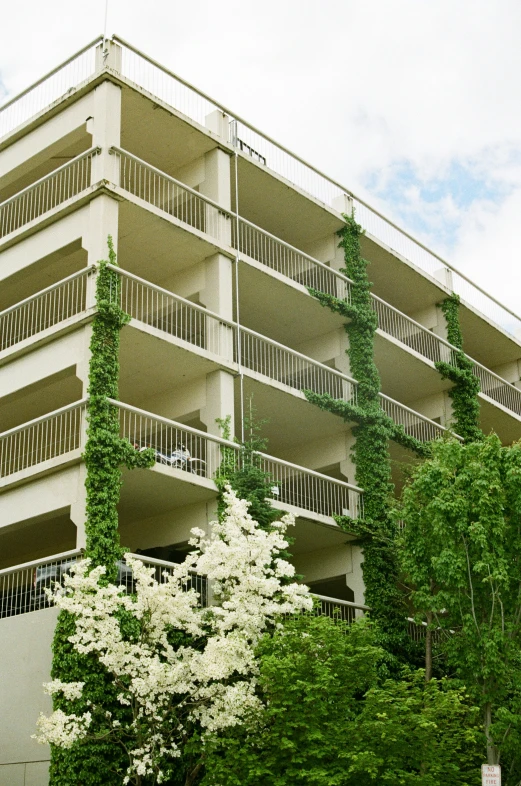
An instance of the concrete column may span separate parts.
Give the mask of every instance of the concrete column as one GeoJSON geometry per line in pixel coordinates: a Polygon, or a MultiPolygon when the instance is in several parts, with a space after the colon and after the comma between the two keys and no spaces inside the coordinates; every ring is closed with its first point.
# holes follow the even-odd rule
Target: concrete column
{"type": "Polygon", "coordinates": [[[104,180],[117,184],[119,180],[118,157],[109,153],[110,146],[119,146],[121,137],[121,88],[109,81],[105,81],[96,87],[94,92],[93,115],[87,122],[87,131],[92,134],[92,145],[101,148],[101,153],[93,158],[92,165],[92,182],[94,183],[104,180]]]}
{"type": "MultiPolygon", "coordinates": [[[[365,585],[363,577],[362,566],[364,560],[363,551],[361,547],[357,545],[351,545],[351,570],[346,573],[346,582],[354,594],[354,603],[365,605],[365,585]]],[[[358,617],[363,615],[363,611],[356,610],[355,615],[358,617]]]]}
{"type": "Polygon", "coordinates": [[[95,61],[95,68],[97,72],[106,68],[117,72],[121,72],[122,52],[121,47],[116,43],[110,40],[106,40],[96,47],[95,61]]]}
{"type": "Polygon", "coordinates": [[[231,433],[234,434],[234,378],[230,373],[220,370],[209,372],[206,377],[206,404],[204,408],[201,408],[200,415],[202,422],[206,425],[208,434],[217,436],[221,436],[220,429],[216,422],[216,418],[220,418],[231,417],[231,433]]]}
{"type": "Polygon", "coordinates": [[[87,251],[89,264],[108,259],[108,235],[112,236],[115,248],[117,252],[119,202],[108,195],[102,194],[89,203],[89,220],[88,233],[84,240],[83,244],[87,251]]]}
{"type": "Polygon", "coordinates": [[[332,204],[333,209],[342,214],[347,214],[345,215],[351,216],[354,208],[352,196],[344,193],[336,197],[334,197],[331,204],[332,204]]]}
{"type": "MultiPolygon", "coordinates": [[[[448,341],[447,321],[444,314],[440,306],[436,305],[435,310],[436,308],[437,323],[435,327],[433,327],[433,333],[448,341]]],[[[445,362],[450,363],[452,359],[452,352],[449,347],[443,344],[440,344],[440,360],[445,362]]],[[[446,272],[450,274],[450,270],[446,272]]]]}
{"type": "Polygon", "coordinates": [[[354,445],[355,439],[351,433],[345,435],[345,458],[340,461],[340,471],[346,482],[356,485],[356,481],[355,477],[356,473],[356,467],[353,460],[352,446],[354,445]]]}
{"type": "MultiPolygon", "coordinates": [[[[200,185],[199,192],[229,211],[231,207],[230,154],[218,148],[216,148],[205,154],[205,179],[200,185]]],[[[227,245],[231,245],[231,217],[214,206],[206,205],[206,232],[217,239],[222,243],[227,245]]]]}
{"type": "Polygon", "coordinates": [[[340,354],[334,358],[334,368],[347,376],[351,376],[350,369],[350,359],[347,351],[349,348],[349,337],[343,328],[340,334],[339,332],[340,354]]]}
{"type": "MultiPolygon", "coordinates": [[[[85,526],[87,517],[86,512],[86,490],[85,486],[86,474],[86,466],[82,463],[79,469],[78,476],[78,482],[75,502],[70,505],[70,518],[76,527],[76,548],[86,548],[86,537],[85,526]]],[[[86,427],[86,420],[83,425],[86,427]]],[[[82,445],[85,446],[85,439],[82,445]]]]}

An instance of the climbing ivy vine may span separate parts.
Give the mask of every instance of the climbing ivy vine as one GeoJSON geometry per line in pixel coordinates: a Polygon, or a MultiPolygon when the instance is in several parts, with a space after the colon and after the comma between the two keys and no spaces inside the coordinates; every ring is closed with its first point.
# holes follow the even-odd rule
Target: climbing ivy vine
{"type": "Polygon", "coordinates": [[[371,615],[378,620],[383,636],[383,643],[388,652],[402,660],[409,660],[410,645],[405,626],[406,613],[403,599],[397,585],[399,569],[395,544],[396,526],[391,515],[393,504],[393,489],[388,443],[391,438],[425,456],[427,448],[404,433],[403,428],[398,428],[382,410],[379,402],[380,378],[374,359],[374,337],[377,327],[377,316],[372,308],[367,263],[361,256],[360,238],[363,232],[352,216],[344,215],[345,227],[339,232],[340,244],[344,251],[345,267],[342,272],[352,280],[350,303],[311,288],[310,293],[324,306],[346,318],[345,329],[349,337],[349,356],[352,376],[358,381],[356,404],[309,391],[304,391],[308,400],[323,409],[343,417],[346,422],[355,422],[353,456],[356,469],[356,483],[364,489],[364,519],[356,521],[338,516],[339,523],[348,531],[355,531],[364,550],[363,573],[366,591],[365,601],[371,608],[371,615]]]}
{"type": "MultiPolygon", "coordinates": [[[[107,568],[106,581],[117,581],[118,561],[122,555],[119,539],[117,506],[121,487],[121,467],[148,467],[154,464],[153,450],[138,452],[125,440],[120,438],[118,412],[106,399],[118,399],[120,330],[130,319],[119,306],[119,275],[107,266],[107,261],[100,261],[98,267],[96,290],[97,313],[93,321],[90,349],[87,440],[84,455],[86,470],[86,557],[90,557],[92,566],[103,565],[107,568]]],[[[54,699],[54,709],[61,709],[68,713],[84,713],[92,703],[104,708],[116,718],[126,711],[116,699],[115,689],[104,669],[93,657],[78,654],[68,640],[75,630],[74,618],[66,612],[60,612],[53,642],[52,678],[67,682],[85,682],[82,699],[71,702],[60,695],[54,699]]],[[[70,786],[75,783],[84,786],[120,786],[127,764],[122,751],[105,742],[103,723],[97,718],[97,740],[64,749],[55,747],[51,750],[50,786],[70,786]]],[[[116,256],[111,237],[108,237],[109,263],[116,266],[116,256]]]]}
{"type": "Polygon", "coordinates": [[[442,377],[453,382],[453,387],[447,392],[453,403],[454,429],[466,442],[481,441],[484,435],[479,426],[480,407],[478,397],[480,386],[478,378],[473,374],[472,363],[463,351],[463,339],[459,317],[460,299],[458,295],[454,293],[440,303],[440,307],[446,319],[448,341],[457,349],[451,353],[450,362],[444,361],[439,361],[435,364],[442,377]]]}

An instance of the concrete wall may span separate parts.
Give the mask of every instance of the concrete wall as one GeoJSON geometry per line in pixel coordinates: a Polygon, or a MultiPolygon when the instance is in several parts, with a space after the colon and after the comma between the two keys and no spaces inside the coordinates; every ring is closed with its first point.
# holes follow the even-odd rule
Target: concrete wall
{"type": "Polygon", "coordinates": [[[35,724],[40,712],[50,713],[51,709],[51,698],[43,693],[42,684],[50,679],[51,657],[51,646],[58,610],[49,609],[0,620],[0,661],[2,665],[0,676],[0,786],[45,786],[48,782],[48,764],[50,752],[48,747],[39,744],[30,737],[36,730],[35,724]]]}

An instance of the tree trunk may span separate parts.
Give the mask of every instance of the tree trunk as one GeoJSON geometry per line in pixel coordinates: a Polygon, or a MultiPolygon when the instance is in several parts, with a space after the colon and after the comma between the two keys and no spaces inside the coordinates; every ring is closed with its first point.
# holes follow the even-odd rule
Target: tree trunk
{"type": "Polygon", "coordinates": [[[432,677],[432,629],[433,613],[429,610],[426,614],[427,622],[427,626],[425,642],[425,682],[428,683],[432,677]]]}
{"type": "Polygon", "coordinates": [[[497,749],[490,732],[490,727],[492,723],[492,710],[491,703],[489,702],[485,705],[484,712],[484,727],[487,743],[487,763],[490,765],[497,765],[499,762],[499,758],[497,749]]]}
{"type": "Polygon", "coordinates": [[[201,759],[193,769],[188,768],[185,781],[185,786],[191,786],[195,783],[198,776],[201,770],[203,763],[201,759]]]}

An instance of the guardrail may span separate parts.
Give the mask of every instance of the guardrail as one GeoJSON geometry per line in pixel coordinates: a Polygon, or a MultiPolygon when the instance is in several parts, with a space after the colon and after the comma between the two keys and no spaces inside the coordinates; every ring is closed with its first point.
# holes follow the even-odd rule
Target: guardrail
{"type": "Polygon", "coordinates": [[[350,302],[351,281],[333,269],[250,222],[223,208],[213,201],[127,151],[113,146],[109,150],[118,160],[120,187],[129,193],[193,228],[205,233],[237,250],[242,255],[250,258],[303,286],[315,288],[350,302]]]}
{"type": "Polygon", "coordinates": [[[210,199],[203,196],[193,189],[123,149],[114,146],[109,149],[118,162],[119,186],[129,193],[193,228],[225,242],[229,238],[232,214],[222,208],[210,199]]]}
{"type": "Polygon", "coordinates": [[[89,78],[95,72],[96,62],[96,48],[103,39],[101,35],[92,41],[64,62],[45,75],[35,83],[0,107],[0,138],[7,134],[46,108],[55,101],[65,95],[75,91],[78,85],[89,78]]]}
{"type": "Polygon", "coordinates": [[[430,331],[422,325],[401,312],[375,295],[371,295],[371,305],[377,315],[379,328],[383,331],[411,349],[434,363],[441,361],[455,363],[457,352],[456,348],[440,337],[430,331]]]}
{"type": "Polygon", "coordinates": [[[0,204],[0,238],[4,237],[43,215],[81,193],[91,185],[92,157],[99,152],[99,148],[92,148],[78,156],[71,161],[55,169],[49,174],[33,183],[7,200],[0,204]]]}
{"type": "Polygon", "coordinates": [[[61,408],[53,412],[4,432],[0,436],[0,478],[4,478],[33,466],[73,451],[81,447],[82,443],[84,416],[86,405],[86,399],[79,401],[61,408]]]}
{"type": "MultiPolygon", "coordinates": [[[[175,564],[164,560],[158,559],[135,553],[130,553],[129,556],[139,560],[148,567],[154,569],[153,577],[159,583],[167,583],[169,575],[172,575],[175,564]]],[[[199,595],[201,607],[207,607],[209,603],[208,578],[193,571],[190,571],[190,576],[185,586],[186,590],[194,589],[199,595]]]]}
{"type": "Polygon", "coordinates": [[[0,313],[0,352],[5,350],[20,342],[60,323],[86,310],[87,284],[88,278],[92,273],[95,267],[91,266],[77,272],[16,304],[0,313]]]}
{"type": "Polygon", "coordinates": [[[209,351],[224,359],[233,361],[236,351],[235,347],[236,325],[189,301],[122,269],[109,264],[107,267],[117,273],[121,283],[119,289],[119,305],[132,318],[201,349],[209,351]]]}
{"type": "MultiPolygon", "coordinates": [[[[432,276],[442,267],[452,271],[454,291],[459,293],[467,302],[514,336],[521,328],[521,317],[489,294],[444,259],[342,185],[260,131],[246,121],[119,37],[114,35],[112,40],[118,43],[121,49],[121,72],[123,76],[201,125],[205,124],[206,116],[217,109],[230,117],[231,142],[241,154],[250,159],[257,165],[266,167],[311,196],[329,205],[338,197],[347,196],[352,199],[358,220],[370,234],[432,276]]],[[[74,91],[78,84],[96,72],[96,47],[103,38],[99,37],[19,95],[0,108],[0,135],[7,132],[37,113],[69,90],[74,91]]]]}
{"type": "Polygon", "coordinates": [[[331,268],[243,218],[238,217],[238,221],[232,223],[232,246],[242,255],[250,258],[264,265],[295,282],[307,287],[313,288],[351,303],[351,288],[352,282],[346,277],[331,268]]]}
{"type": "Polygon", "coordinates": [[[313,197],[329,205],[333,205],[333,200],[344,195],[351,197],[356,210],[357,219],[367,231],[390,248],[432,276],[441,268],[452,270],[454,291],[459,293],[467,302],[490,318],[504,329],[514,334],[521,328],[521,317],[494,298],[441,257],[354,194],[343,185],[329,177],[297,155],[275,141],[221,104],[215,101],[198,89],[146,55],[118,36],[112,37],[122,48],[122,74],[152,94],[203,126],[206,116],[217,109],[229,116],[231,121],[231,143],[246,157],[250,158],[257,165],[266,167],[313,197]]]}
{"type": "Polygon", "coordinates": [[[5,569],[0,570],[0,618],[15,616],[48,607],[49,605],[44,589],[60,578],[66,570],[80,558],[83,552],[79,548],[45,558],[35,560],[5,569]]]}
{"type": "Polygon", "coordinates": [[[308,389],[319,394],[328,394],[337,399],[356,403],[357,393],[357,385],[356,381],[329,367],[281,344],[249,329],[241,327],[241,365],[248,369],[300,391],[308,389]]]}
{"type": "Polygon", "coordinates": [[[480,382],[480,392],[503,406],[507,409],[521,416],[521,390],[506,381],[476,361],[472,360],[473,372],[480,382]]]}
{"type": "MultiPolygon", "coordinates": [[[[57,583],[62,583],[63,578],[77,561],[81,559],[84,553],[83,549],[76,549],[45,558],[39,559],[6,569],[0,570],[0,618],[10,617],[47,608],[52,605],[47,596],[45,589],[54,589],[57,583]]],[[[128,555],[140,560],[145,566],[154,568],[154,578],[159,583],[166,583],[174,568],[173,563],[138,554],[128,555]]],[[[199,595],[201,605],[206,608],[209,599],[207,578],[192,571],[185,589],[194,589],[199,595]]],[[[118,564],[117,582],[129,592],[134,591],[134,583],[130,569],[126,565],[125,560],[120,560],[118,564]]]]}
{"type": "Polygon", "coordinates": [[[405,433],[422,442],[427,442],[441,437],[445,435],[449,435],[461,441],[461,437],[443,426],[383,394],[379,393],[380,405],[385,413],[391,418],[395,424],[403,426],[405,433]]]}
{"type": "Polygon", "coordinates": [[[354,622],[357,617],[362,616],[365,612],[370,611],[370,607],[364,605],[312,593],[313,597],[319,602],[314,607],[311,613],[317,616],[326,616],[340,622],[350,623],[354,622]]]}
{"type": "MultiPolygon", "coordinates": [[[[153,448],[157,462],[165,466],[212,480],[225,456],[227,463],[233,462],[239,467],[244,457],[238,444],[211,435],[114,400],[108,399],[119,411],[121,435],[138,449],[153,448]]],[[[254,453],[255,460],[263,471],[269,473],[272,483],[272,495],[274,500],[327,516],[340,515],[349,515],[354,518],[362,515],[362,490],[352,485],[262,453],[254,453]]]]}

